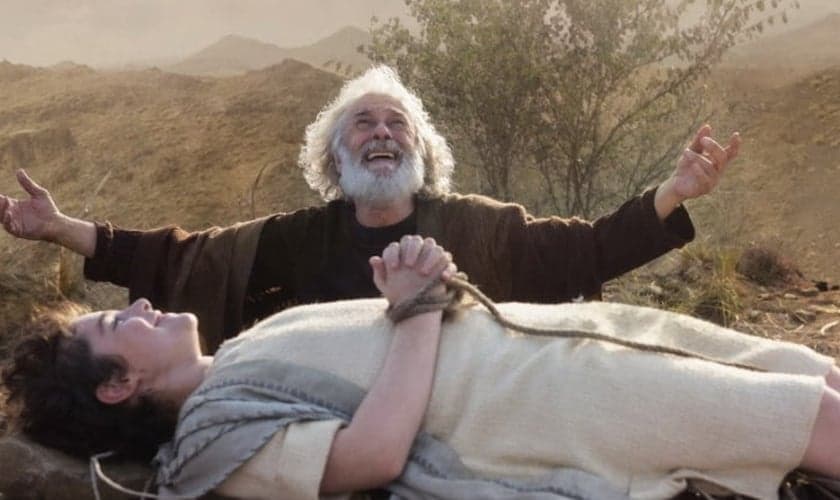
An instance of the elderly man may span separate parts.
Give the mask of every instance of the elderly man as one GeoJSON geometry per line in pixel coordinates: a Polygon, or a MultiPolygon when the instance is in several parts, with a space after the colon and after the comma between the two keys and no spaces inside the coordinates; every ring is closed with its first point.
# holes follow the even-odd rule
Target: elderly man
{"type": "Polygon", "coordinates": [[[381,253],[387,244],[411,233],[433,238],[450,251],[461,269],[493,299],[501,301],[559,302],[597,293],[602,283],[691,240],[695,231],[681,202],[711,192],[741,142],[735,133],[725,148],[712,139],[708,125],[702,128],[678,160],[673,175],[658,187],[626,202],[618,210],[591,223],[577,219],[535,218],[518,205],[504,204],[482,196],[449,194],[453,158],[445,139],[436,132],[419,98],[404,87],[394,71],[381,65],[348,82],[334,101],[327,105],[308,128],[299,161],[310,187],[319,191],[328,204],[275,215],[225,228],[190,234],[176,227],[136,232],[63,216],[46,191],[20,171],[18,179],[31,198],[21,201],[0,195],[0,218],[6,230],[15,236],[56,242],[86,257],[85,276],[128,287],[132,300],[144,296],[163,309],[193,311],[201,321],[205,344],[211,353],[219,343],[251,323],[289,305],[378,295],[371,279],[368,258],[381,253]]]}

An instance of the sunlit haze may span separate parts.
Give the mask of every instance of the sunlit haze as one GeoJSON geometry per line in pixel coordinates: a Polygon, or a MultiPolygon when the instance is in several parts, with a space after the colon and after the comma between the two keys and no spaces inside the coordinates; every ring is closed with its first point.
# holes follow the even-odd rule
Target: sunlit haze
{"type": "MultiPolygon", "coordinates": [[[[370,18],[375,15],[381,19],[405,15],[407,10],[402,0],[57,0],[3,0],[0,4],[0,60],[46,67],[66,60],[98,67],[131,64],[168,64],[202,49],[228,34],[235,34],[286,47],[307,45],[327,36],[345,26],[355,26],[366,30],[370,25],[370,18]]],[[[783,29],[801,26],[833,12],[840,12],[839,0],[800,0],[801,10],[790,13],[791,22],[783,29]]]]}
{"type": "Polygon", "coordinates": [[[101,66],[135,63],[168,63],[198,51],[228,34],[236,34],[285,47],[292,47],[310,44],[348,25],[369,29],[371,15],[387,18],[403,14],[406,10],[404,3],[398,0],[160,0],[3,0],[0,4],[0,60],[39,66],[46,66],[65,61],[101,66]]]}

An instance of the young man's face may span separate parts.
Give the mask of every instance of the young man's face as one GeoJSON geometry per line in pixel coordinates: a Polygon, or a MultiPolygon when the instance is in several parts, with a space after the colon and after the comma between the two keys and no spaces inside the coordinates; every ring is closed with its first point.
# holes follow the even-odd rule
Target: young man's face
{"type": "Polygon", "coordinates": [[[165,314],[153,309],[147,300],[141,298],[125,309],[95,312],[81,316],[72,325],[74,335],[87,341],[94,356],[120,356],[125,360],[128,371],[132,370],[150,381],[165,376],[168,370],[176,369],[183,363],[194,360],[201,356],[196,317],[191,314],[165,314]]]}

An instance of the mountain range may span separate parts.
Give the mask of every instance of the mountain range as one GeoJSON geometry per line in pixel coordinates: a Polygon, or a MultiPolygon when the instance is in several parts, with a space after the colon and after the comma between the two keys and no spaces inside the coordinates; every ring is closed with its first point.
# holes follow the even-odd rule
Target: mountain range
{"type": "Polygon", "coordinates": [[[353,27],[346,27],[333,34],[310,45],[292,48],[282,48],[276,45],[237,35],[228,35],[209,46],[163,69],[170,72],[198,76],[228,76],[264,68],[278,63],[286,59],[296,59],[315,67],[343,75],[354,74],[366,68],[370,63],[364,55],[358,52],[359,46],[369,43],[370,35],[363,30],[353,27]]]}

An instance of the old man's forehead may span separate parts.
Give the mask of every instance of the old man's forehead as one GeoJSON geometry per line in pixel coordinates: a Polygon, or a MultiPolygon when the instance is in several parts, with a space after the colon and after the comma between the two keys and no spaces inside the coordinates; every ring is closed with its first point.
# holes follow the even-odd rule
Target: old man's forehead
{"type": "Polygon", "coordinates": [[[406,118],[408,117],[408,113],[401,101],[389,95],[373,93],[374,94],[366,94],[358,98],[350,109],[352,116],[360,115],[382,110],[392,112],[400,115],[406,118]]]}

